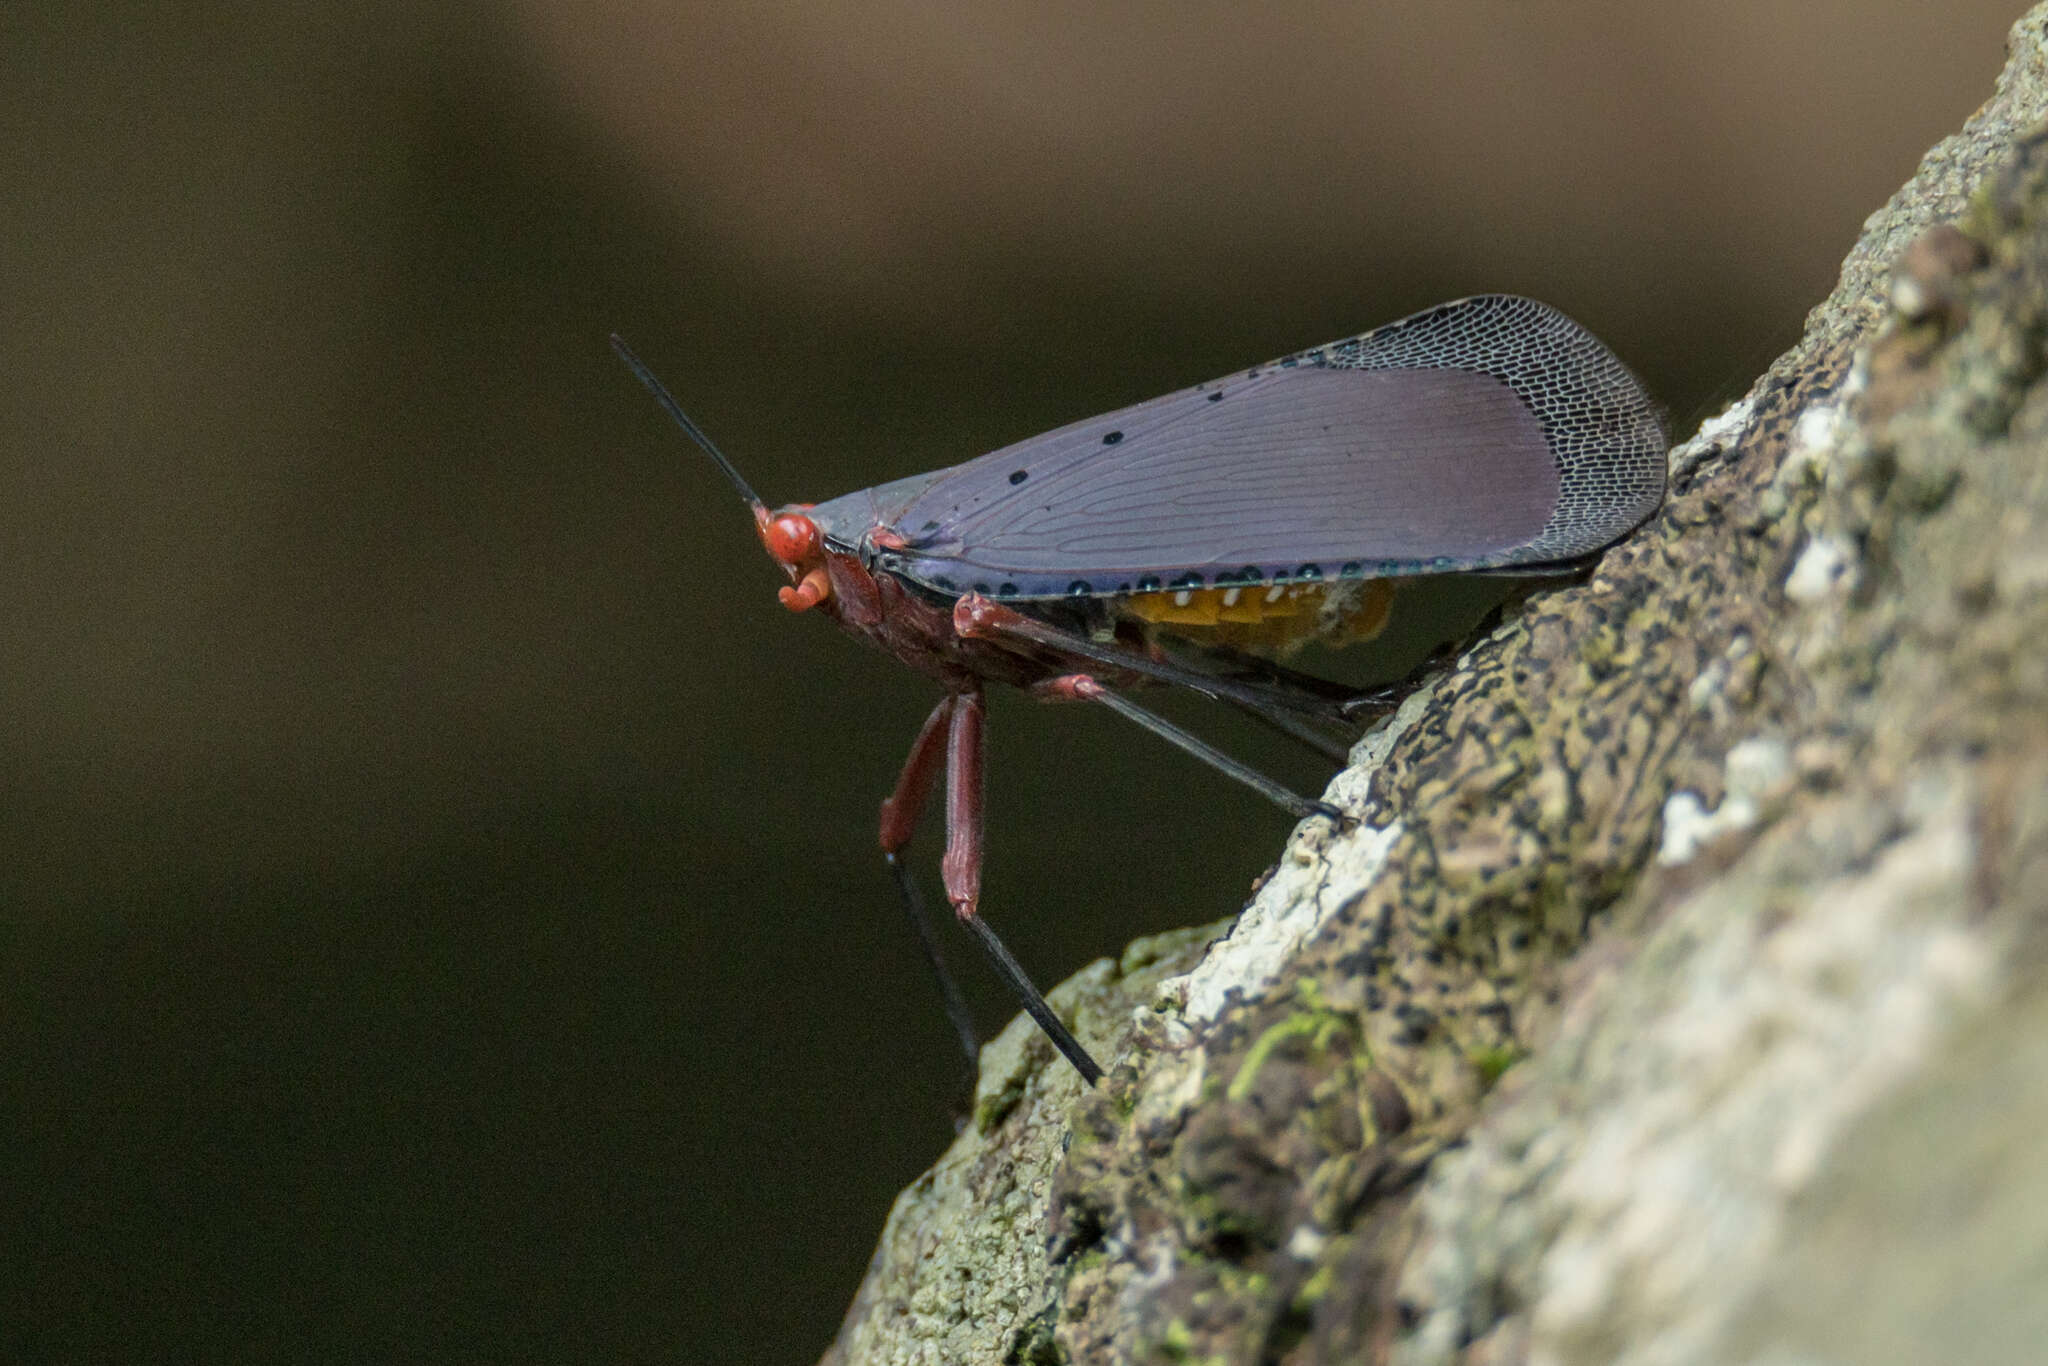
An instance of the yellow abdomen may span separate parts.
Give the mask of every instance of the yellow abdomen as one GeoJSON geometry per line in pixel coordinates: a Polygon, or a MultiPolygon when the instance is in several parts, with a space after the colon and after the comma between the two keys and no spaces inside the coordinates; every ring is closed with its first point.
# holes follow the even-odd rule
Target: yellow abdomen
{"type": "Polygon", "coordinates": [[[1394,589],[1390,580],[1374,579],[1166,590],[1130,595],[1119,602],[1121,613],[1199,644],[1221,645],[1282,656],[1314,640],[1337,647],[1372,638],[1384,627],[1390,612],[1394,589]]]}

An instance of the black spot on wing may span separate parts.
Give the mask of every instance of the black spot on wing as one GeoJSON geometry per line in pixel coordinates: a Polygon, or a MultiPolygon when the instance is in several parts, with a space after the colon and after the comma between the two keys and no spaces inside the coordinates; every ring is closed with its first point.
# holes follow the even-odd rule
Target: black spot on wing
{"type": "Polygon", "coordinates": [[[1031,500],[994,499],[971,511],[962,508],[947,528],[964,561],[1016,572],[1134,573],[1183,565],[1486,557],[1537,534],[1556,505],[1556,466],[1532,413],[1496,379],[1457,372],[1383,373],[1296,368],[1271,370],[1241,384],[1233,404],[1183,406],[1184,418],[1127,434],[1115,459],[1036,461],[1031,500]]]}
{"type": "Polygon", "coordinates": [[[1560,314],[1527,300],[1490,296],[1459,301],[1231,378],[1229,390],[1208,384],[1063,428],[930,477],[904,511],[938,524],[928,559],[933,573],[950,566],[1015,576],[1026,595],[1055,594],[1077,574],[1149,582],[1222,566],[1264,563],[1269,574],[1307,578],[1333,565],[1341,578],[1406,565],[1417,571],[1556,560],[1598,549],[1648,514],[1662,494],[1664,439],[1653,406],[1637,382],[1595,339],[1560,314]],[[1030,497],[1012,496],[1010,477],[1029,466],[1030,497]]]}

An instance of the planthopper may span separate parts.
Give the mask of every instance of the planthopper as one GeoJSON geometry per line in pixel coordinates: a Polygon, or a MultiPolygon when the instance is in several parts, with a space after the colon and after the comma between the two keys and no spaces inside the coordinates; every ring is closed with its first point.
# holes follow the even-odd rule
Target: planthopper
{"type": "Polygon", "coordinates": [[[930,677],[942,691],[880,813],[880,846],[972,1062],[977,1042],[967,1011],[945,968],[904,853],[941,773],[946,785],[943,881],[948,902],[1025,1009],[1090,1084],[1102,1073],[980,914],[985,689],[1009,685],[1042,699],[1101,703],[1300,817],[1338,818],[1335,809],[1293,793],[1126,696],[1146,685],[1181,685],[1246,710],[1342,762],[1342,739],[1398,701],[1399,688],[1365,692],[1288,668],[1283,661],[1305,643],[1340,645],[1373,637],[1389,618],[1397,582],[1424,575],[1570,573],[1646,519],[1661,503],[1667,444],[1658,409],[1638,380],[1590,333],[1551,307],[1523,298],[1491,294],[1445,303],[1371,331],[1048,432],[963,463],[817,503],[770,509],[621,341],[613,344],[686,433],[717,463],[751,508],[763,544],[789,580],[778,596],[788,610],[822,615],[930,677]]]}

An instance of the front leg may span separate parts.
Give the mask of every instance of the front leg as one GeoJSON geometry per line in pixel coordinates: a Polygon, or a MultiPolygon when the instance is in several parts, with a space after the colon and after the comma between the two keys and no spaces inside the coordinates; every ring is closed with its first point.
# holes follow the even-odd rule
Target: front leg
{"type": "Polygon", "coordinates": [[[983,837],[985,743],[984,739],[985,699],[979,690],[957,695],[952,708],[947,756],[947,844],[941,866],[945,890],[957,916],[967,922],[975,917],[979,900],[983,837]]]}
{"type": "Polygon", "coordinates": [[[937,704],[919,731],[893,792],[881,804],[878,839],[887,865],[896,884],[901,905],[938,984],[944,1007],[972,1071],[978,1063],[979,1043],[971,1013],[945,961],[915,879],[902,856],[916,828],[947,751],[951,722],[958,699],[950,694],[937,704]]]}
{"type": "Polygon", "coordinates": [[[983,848],[984,700],[978,689],[958,695],[952,708],[947,759],[947,848],[941,864],[946,893],[961,923],[977,938],[994,967],[1027,1012],[1090,1086],[1096,1083],[1103,1071],[1058,1017],[1007,948],[979,914],[980,874],[983,848]]]}

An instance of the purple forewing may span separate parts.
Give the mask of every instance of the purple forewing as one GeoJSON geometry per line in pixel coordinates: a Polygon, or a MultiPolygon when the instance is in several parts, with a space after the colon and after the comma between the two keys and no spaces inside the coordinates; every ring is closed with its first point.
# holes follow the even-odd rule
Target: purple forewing
{"type": "Polygon", "coordinates": [[[911,543],[910,574],[924,581],[1008,578],[1023,597],[1065,591],[1074,580],[1105,592],[1143,577],[1260,567],[1266,575],[1288,575],[1307,563],[1334,577],[1342,563],[1488,565],[1542,530],[1558,502],[1558,466],[1535,414],[1505,383],[1490,374],[1454,369],[1365,370],[1304,367],[1269,369],[1166,396],[1054,431],[955,467],[912,496],[891,522],[911,543]]]}
{"type": "Polygon", "coordinates": [[[880,567],[946,594],[977,590],[1021,598],[1108,594],[1213,583],[1416,574],[1571,562],[1607,545],[1655,511],[1663,494],[1667,441],[1656,405],[1633,375],[1589,332],[1545,304],[1508,295],[1482,295],[1442,304],[1365,333],[1215,382],[1070,425],[956,466],[847,495],[813,510],[827,537],[849,548],[878,526],[903,539],[880,556],[880,567]]]}

